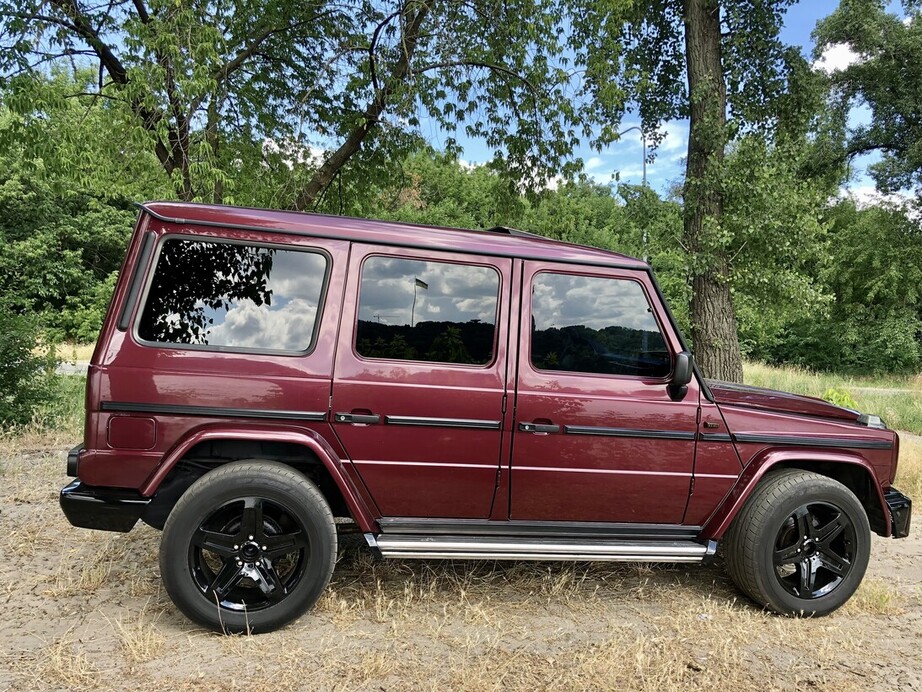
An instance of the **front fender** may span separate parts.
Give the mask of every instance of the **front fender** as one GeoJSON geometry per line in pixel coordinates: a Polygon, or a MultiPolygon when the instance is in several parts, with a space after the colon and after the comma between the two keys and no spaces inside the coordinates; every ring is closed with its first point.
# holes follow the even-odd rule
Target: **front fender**
{"type": "Polygon", "coordinates": [[[269,441],[296,444],[307,448],[317,457],[327,470],[339,489],[356,523],[363,532],[377,532],[375,518],[363,500],[343,467],[343,462],[325,439],[314,430],[302,427],[267,425],[235,426],[229,429],[217,424],[198,428],[179,440],[173,448],[165,454],[159,465],[138,490],[143,497],[152,497],[169,473],[188,451],[201,442],[219,440],[269,441]]]}
{"type": "Polygon", "coordinates": [[[891,534],[891,517],[884,500],[883,493],[869,462],[858,454],[841,451],[783,449],[785,450],[771,450],[758,457],[748,464],[725,498],[708,520],[701,531],[700,538],[720,540],[752,492],[763,477],[773,469],[781,466],[809,468],[809,463],[826,463],[847,464],[861,467],[871,478],[886,525],[886,536],[891,534]]]}

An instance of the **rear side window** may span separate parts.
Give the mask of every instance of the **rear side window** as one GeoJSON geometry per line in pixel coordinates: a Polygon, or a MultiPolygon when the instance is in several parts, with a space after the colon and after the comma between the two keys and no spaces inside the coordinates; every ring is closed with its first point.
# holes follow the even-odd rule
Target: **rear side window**
{"type": "Polygon", "coordinates": [[[539,273],[533,281],[531,361],[536,369],[600,374],[663,377],[669,374],[671,367],[669,351],[641,285],[629,280],[548,273],[539,273]]]}
{"type": "Polygon", "coordinates": [[[362,357],[450,363],[483,365],[493,361],[499,277],[497,270],[482,266],[377,256],[367,259],[363,267],[359,303],[356,350],[362,357]]]}
{"type": "Polygon", "coordinates": [[[138,336],[144,341],[168,344],[278,351],[302,352],[312,347],[327,266],[327,256],[316,252],[288,250],[272,247],[181,238],[170,238],[163,242],[138,326],[138,336]]]}

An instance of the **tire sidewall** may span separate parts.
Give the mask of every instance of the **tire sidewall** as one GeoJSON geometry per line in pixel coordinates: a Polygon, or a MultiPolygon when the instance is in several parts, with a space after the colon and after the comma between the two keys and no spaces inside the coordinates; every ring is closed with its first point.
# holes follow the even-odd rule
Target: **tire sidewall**
{"type": "MultiPolygon", "coordinates": [[[[202,477],[187,491],[174,508],[165,525],[161,541],[160,556],[161,573],[165,588],[177,607],[190,619],[213,630],[234,633],[250,633],[265,632],[279,628],[300,616],[316,602],[328,583],[336,555],[336,536],[330,511],[320,494],[307,478],[286,467],[295,477],[295,483],[285,483],[282,478],[250,476],[242,465],[236,469],[230,464],[202,477]],[[294,588],[281,602],[253,612],[234,611],[223,608],[208,600],[196,585],[190,566],[191,539],[205,519],[221,505],[247,496],[260,497],[280,505],[296,519],[309,541],[306,551],[304,573],[294,588]]],[[[262,466],[268,468],[277,465],[269,463],[255,465],[250,462],[249,469],[262,466]]]]}
{"type": "Polygon", "coordinates": [[[863,579],[869,561],[870,551],[870,529],[864,508],[849,490],[837,482],[823,477],[805,479],[769,509],[760,531],[758,546],[756,579],[760,591],[768,601],[767,605],[777,612],[789,615],[818,616],[825,615],[843,605],[855,592],[863,579]],[[851,568],[848,574],[830,593],[815,599],[804,599],[791,594],[781,585],[775,571],[774,560],[775,541],[784,521],[803,505],[823,503],[834,507],[845,514],[854,527],[855,545],[851,568]]]}

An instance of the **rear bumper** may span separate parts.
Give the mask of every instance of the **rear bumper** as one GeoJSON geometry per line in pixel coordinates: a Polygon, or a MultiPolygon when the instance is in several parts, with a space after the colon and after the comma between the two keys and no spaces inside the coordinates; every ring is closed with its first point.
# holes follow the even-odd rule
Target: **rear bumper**
{"type": "Polygon", "coordinates": [[[891,535],[895,538],[899,538],[908,536],[910,528],[912,503],[910,499],[895,489],[893,487],[885,493],[884,497],[890,513],[891,521],[891,535]]]}
{"type": "Polygon", "coordinates": [[[136,491],[111,488],[102,488],[85,485],[78,479],[63,488],[60,494],[60,505],[69,522],[76,527],[121,532],[129,532],[144,512],[151,499],[143,497],[136,491]]]}

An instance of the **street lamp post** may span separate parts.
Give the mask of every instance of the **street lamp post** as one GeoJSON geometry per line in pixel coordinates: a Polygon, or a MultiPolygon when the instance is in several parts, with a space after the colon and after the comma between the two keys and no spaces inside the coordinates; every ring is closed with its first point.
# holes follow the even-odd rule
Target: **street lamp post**
{"type": "Polygon", "coordinates": [[[619,133],[618,134],[618,138],[626,134],[635,130],[639,132],[641,136],[643,157],[642,162],[642,184],[645,188],[647,185],[647,164],[646,151],[647,147],[645,134],[640,126],[632,126],[619,133]]]}

